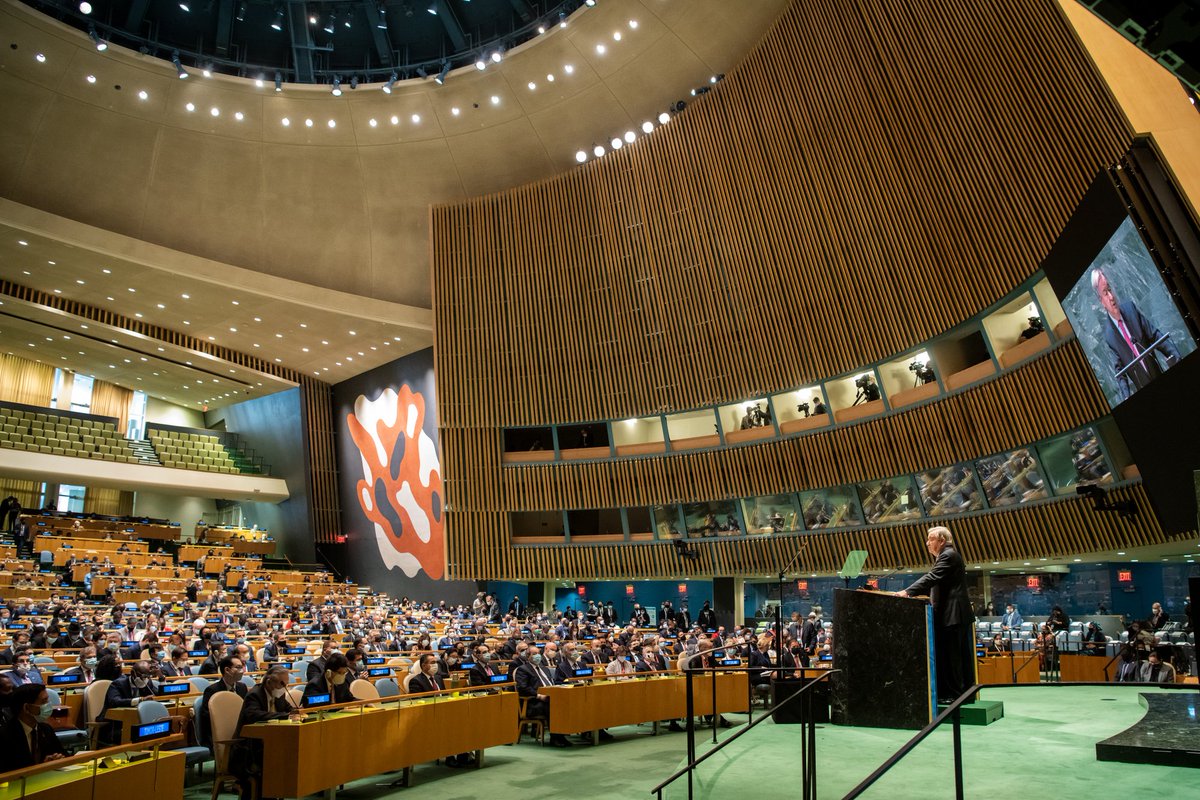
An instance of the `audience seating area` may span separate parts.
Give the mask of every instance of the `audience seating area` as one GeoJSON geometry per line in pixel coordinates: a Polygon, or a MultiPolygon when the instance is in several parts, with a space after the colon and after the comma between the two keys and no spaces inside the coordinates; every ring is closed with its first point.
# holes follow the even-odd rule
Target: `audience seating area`
{"type": "Polygon", "coordinates": [[[75,457],[90,458],[129,463],[138,463],[128,440],[118,432],[112,424],[50,412],[35,412],[0,406],[0,428],[3,432],[0,442],[0,447],[75,457]]]}
{"type": "Polygon", "coordinates": [[[200,470],[198,471],[237,474],[242,472],[237,463],[216,435],[204,435],[162,430],[150,430],[148,437],[163,465],[167,467],[200,470]]]}

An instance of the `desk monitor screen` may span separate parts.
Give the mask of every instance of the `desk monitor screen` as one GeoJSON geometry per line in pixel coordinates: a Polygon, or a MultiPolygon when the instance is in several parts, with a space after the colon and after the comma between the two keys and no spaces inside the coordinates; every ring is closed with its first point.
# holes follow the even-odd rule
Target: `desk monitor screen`
{"type": "Polygon", "coordinates": [[[131,742],[136,743],[169,735],[171,726],[170,720],[162,720],[162,721],[139,725],[133,727],[130,738],[131,742]]]}
{"type": "Polygon", "coordinates": [[[506,674],[496,674],[489,677],[489,683],[503,683],[509,681],[509,676],[506,674]]]}
{"type": "Polygon", "coordinates": [[[202,650],[194,650],[188,651],[188,655],[193,658],[204,658],[208,656],[208,651],[200,649],[202,650]]]}
{"type": "Polygon", "coordinates": [[[325,693],[323,694],[316,694],[304,697],[303,702],[306,707],[311,707],[331,704],[332,697],[330,693],[325,693]]]}
{"type": "Polygon", "coordinates": [[[385,677],[389,675],[391,671],[391,669],[387,667],[378,667],[374,668],[368,669],[368,676],[373,677],[385,677]]]}
{"type": "Polygon", "coordinates": [[[305,647],[286,647],[284,653],[290,655],[301,655],[305,653],[305,647]]]}
{"type": "Polygon", "coordinates": [[[831,653],[822,653],[819,658],[819,661],[826,662],[832,661],[833,657],[831,653]]]}
{"type": "Polygon", "coordinates": [[[75,684],[82,682],[82,675],[78,674],[59,674],[48,676],[48,683],[53,686],[75,684]]]}
{"type": "Polygon", "coordinates": [[[189,682],[183,681],[184,682],[164,683],[159,685],[156,693],[159,695],[176,695],[189,693],[192,687],[189,682]]]}
{"type": "Polygon", "coordinates": [[[472,669],[476,666],[475,662],[469,661],[463,661],[459,666],[459,670],[468,670],[472,669]]]}
{"type": "Polygon", "coordinates": [[[986,655],[986,649],[981,647],[977,649],[977,656],[980,657],[985,657],[986,655]]]}
{"type": "Polygon", "coordinates": [[[136,646],[138,642],[130,640],[122,641],[122,646],[126,648],[130,648],[136,646]]]}
{"type": "Polygon", "coordinates": [[[374,656],[372,657],[367,657],[364,659],[364,663],[369,666],[374,665],[386,664],[386,658],[381,656],[374,656]]]}
{"type": "Polygon", "coordinates": [[[739,659],[733,658],[728,658],[720,661],[721,665],[733,667],[740,666],[741,663],[739,659]]]}
{"type": "Polygon", "coordinates": [[[578,668],[574,670],[574,677],[580,678],[585,677],[592,677],[595,671],[591,668],[578,668]]]}
{"type": "Polygon", "coordinates": [[[583,638],[586,640],[594,640],[596,637],[593,635],[588,635],[583,638]]]}
{"type": "Polygon", "coordinates": [[[12,623],[8,625],[8,629],[13,630],[23,630],[27,629],[27,625],[24,623],[12,623]]]}
{"type": "Polygon", "coordinates": [[[453,649],[454,645],[452,644],[442,644],[444,645],[439,645],[438,649],[441,650],[448,650],[453,649]]]}

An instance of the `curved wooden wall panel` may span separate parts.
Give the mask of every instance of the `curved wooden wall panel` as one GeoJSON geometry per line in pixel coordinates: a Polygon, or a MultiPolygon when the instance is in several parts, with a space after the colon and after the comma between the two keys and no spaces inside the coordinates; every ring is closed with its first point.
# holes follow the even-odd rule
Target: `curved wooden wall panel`
{"type": "MultiPolygon", "coordinates": [[[[681,572],[667,546],[512,549],[506,512],[519,509],[595,508],[769,493],[789,487],[837,484],[971,458],[1063,431],[1108,410],[1072,344],[1008,376],[926,407],[815,436],[724,451],[598,464],[572,464],[501,470],[501,440],[504,427],[622,419],[739,400],[845,373],[925,341],[990,306],[1036,271],[1094,176],[1125,152],[1133,135],[1056,4],[1048,0],[966,5],[930,1],[831,0],[792,4],[744,64],[652,135],[549,181],[431,211],[439,421],[446,473],[451,574],[466,578],[669,575],[681,572]]],[[[707,565],[719,572],[776,570],[781,544],[759,541],[705,545],[707,565]]],[[[1018,532],[980,521],[976,548],[1018,552],[1018,532]]],[[[884,543],[904,539],[890,530],[816,537],[813,543],[875,537],[884,543]]],[[[1068,511],[1037,509],[1002,516],[1059,522],[1068,511]]],[[[894,553],[906,563],[925,563],[919,540],[894,553]]]]}

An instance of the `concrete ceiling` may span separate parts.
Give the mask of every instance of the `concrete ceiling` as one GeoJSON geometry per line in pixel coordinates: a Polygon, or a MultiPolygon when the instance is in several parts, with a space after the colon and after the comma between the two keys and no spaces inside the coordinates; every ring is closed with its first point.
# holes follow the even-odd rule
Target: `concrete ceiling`
{"type": "MultiPolygon", "coordinates": [[[[432,345],[431,312],[274,278],[141,242],[0,200],[0,279],[153,325],[172,330],[334,383],[432,345]]],[[[289,388],[295,384],[212,357],[197,349],[176,346],[115,325],[106,325],[47,306],[0,294],[0,350],[104,379],[190,408],[212,408],[289,388]]]]}
{"type": "MultiPolygon", "coordinates": [[[[326,87],[287,85],[277,94],[272,83],[216,75],[179,80],[168,63],[114,46],[99,53],[86,36],[11,0],[0,0],[0,162],[0,198],[176,252],[310,285],[411,307],[428,307],[431,303],[429,208],[547,178],[575,167],[575,153],[639,127],[701,84],[739,64],[787,4],[787,0],[606,0],[572,15],[566,28],[555,27],[482,71],[470,67],[452,72],[443,87],[430,79],[399,82],[390,96],[367,84],[334,98],[326,87]]],[[[221,314],[203,320],[206,336],[237,315],[221,314]]],[[[125,290],[134,272],[92,287],[125,290]]],[[[169,289],[143,288],[160,300],[178,293],[173,282],[169,289]]],[[[292,354],[298,367],[330,366],[292,354]]]]}

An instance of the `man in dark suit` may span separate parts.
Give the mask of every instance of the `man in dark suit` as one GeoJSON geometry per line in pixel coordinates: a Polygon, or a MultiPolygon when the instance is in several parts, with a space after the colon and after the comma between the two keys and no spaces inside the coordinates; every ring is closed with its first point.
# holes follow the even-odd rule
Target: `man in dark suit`
{"type": "MultiPolygon", "coordinates": [[[[544,687],[555,685],[556,679],[554,674],[543,665],[543,657],[537,646],[529,646],[526,657],[514,671],[513,677],[519,697],[526,698],[526,717],[548,720],[550,698],[541,691],[544,687]]],[[[570,747],[571,744],[563,734],[551,733],[550,740],[551,745],[557,747],[570,747]]]]}
{"type": "Polygon", "coordinates": [[[315,695],[332,694],[331,701],[336,704],[352,702],[354,698],[350,692],[350,668],[346,656],[340,653],[331,653],[325,660],[325,673],[312,678],[307,682],[303,694],[305,698],[315,695]]]}
{"type": "Polygon", "coordinates": [[[475,665],[469,672],[469,685],[474,686],[488,685],[491,681],[491,677],[499,673],[494,666],[494,655],[486,644],[479,644],[474,649],[475,665]]]}
{"type": "Polygon", "coordinates": [[[703,631],[715,630],[717,626],[715,613],[711,607],[709,601],[705,601],[702,608],[697,617],[697,622],[703,631]]]}
{"type": "Polygon", "coordinates": [[[135,707],[144,699],[154,698],[155,688],[152,678],[152,667],[148,661],[143,660],[135,663],[128,675],[123,675],[112,681],[106,693],[103,708],[97,720],[110,722],[101,732],[101,740],[110,745],[120,744],[120,723],[107,720],[104,714],[111,708],[126,708],[135,707]]]}
{"type": "Polygon", "coordinates": [[[591,640],[591,648],[582,655],[582,661],[584,666],[590,666],[599,673],[604,671],[611,659],[607,658],[604,652],[604,640],[599,638],[591,640]]]}
{"type": "Polygon", "coordinates": [[[246,693],[234,734],[236,742],[230,753],[229,767],[232,773],[238,776],[239,782],[248,788],[250,776],[261,776],[263,758],[262,740],[254,738],[240,738],[243,726],[267,721],[289,719],[301,722],[306,716],[305,712],[291,705],[287,692],[289,672],[285,667],[277,665],[268,668],[261,682],[246,693]]]}
{"type": "Polygon", "coordinates": [[[54,708],[44,686],[39,684],[27,684],[14,689],[6,700],[14,715],[0,729],[0,773],[12,771],[63,758],[66,755],[53,730],[46,722],[54,708]]]}
{"type": "Polygon", "coordinates": [[[324,674],[327,668],[327,664],[328,658],[335,652],[336,645],[332,638],[323,642],[321,656],[309,662],[306,671],[306,682],[312,681],[315,678],[324,674]]]}
{"type": "Polygon", "coordinates": [[[935,557],[934,567],[905,590],[896,593],[900,597],[930,595],[934,618],[935,650],[938,696],[940,701],[953,701],[973,684],[975,654],[973,638],[974,618],[966,586],[964,561],[954,546],[951,531],[941,526],[929,529],[926,543],[928,551],[935,557]]]}
{"type": "Polygon", "coordinates": [[[647,610],[642,608],[640,604],[635,603],[631,620],[632,624],[640,628],[650,627],[650,618],[647,610]]]}
{"type": "Polygon", "coordinates": [[[199,711],[198,723],[199,731],[199,743],[203,746],[212,749],[212,744],[209,717],[209,702],[214,695],[220,692],[235,692],[244,699],[248,693],[248,687],[240,681],[244,673],[244,662],[236,656],[226,656],[219,661],[220,678],[205,689],[199,711]]]}
{"type": "MultiPolygon", "coordinates": [[[[1133,302],[1117,300],[1106,274],[1097,267],[1091,274],[1091,285],[1108,317],[1104,330],[1104,340],[1112,355],[1114,373],[1120,373],[1144,353],[1164,334],[1145,318],[1133,302]]],[[[1117,378],[1119,389],[1123,398],[1142,388],[1163,372],[1154,354],[1147,354],[1117,378]]],[[[1168,339],[1154,348],[1166,359],[1168,367],[1180,359],[1177,346],[1168,339]]]]}
{"type": "Polygon", "coordinates": [[[257,592],[256,597],[262,606],[266,606],[270,604],[273,594],[267,585],[265,585],[257,592]]]}
{"type": "Polygon", "coordinates": [[[513,599],[508,606],[508,614],[518,619],[526,617],[526,609],[519,599],[519,596],[514,595],[513,599]]]}

